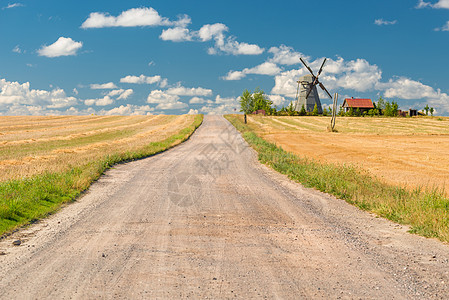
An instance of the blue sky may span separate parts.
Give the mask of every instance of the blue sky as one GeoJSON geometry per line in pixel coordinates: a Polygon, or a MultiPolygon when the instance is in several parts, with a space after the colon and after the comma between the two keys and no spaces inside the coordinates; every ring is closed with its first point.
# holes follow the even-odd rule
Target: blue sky
{"type": "MultiPolygon", "coordinates": [[[[338,92],[341,97],[368,97],[376,100],[380,97],[397,101],[402,109],[414,108],[421,109],[427,104],[435,109],[437,115],[449,115],[449,0],[341,1],[202,1],[53,1],[10,1],[0,0],[0,115],[94,114],[134,114],[231,113],[239,109],[238,98],[244,89],[253,90],[258,87],[264,90],[279,108],[293,100],[296,92],[296,80],[307,72],[300,63],[299,57],[305,58],[316,71],[325,56],[328,60],[320,79],[331,93],[338,92]]],[[[325,107],[332,102],[322,94],[322,102],[325,107]]]]}

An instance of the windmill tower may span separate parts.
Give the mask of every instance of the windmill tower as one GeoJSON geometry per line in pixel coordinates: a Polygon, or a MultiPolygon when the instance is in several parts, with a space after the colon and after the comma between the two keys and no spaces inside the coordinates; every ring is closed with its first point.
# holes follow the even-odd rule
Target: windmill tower
{"type": "Polygon", "coordinates": [[[322,90],[326,92],[331,99],[333,98],[321,82],[319,82],[318,78],[322,71],[327,58],[325,58],[318,72],[317,76],[314,75],[313,72],[304,61],[301,57],[300,59],[301,61],[311,74],[304,75],[297,80],[298,85],[296,97],[297,100],[294,106],[295,111],[300,111],[303,105],[307,112],[312,112],[316,104],[317,106],[319,115],[323,112],[321,104],[316,85],[319,85],[322,90]]]}

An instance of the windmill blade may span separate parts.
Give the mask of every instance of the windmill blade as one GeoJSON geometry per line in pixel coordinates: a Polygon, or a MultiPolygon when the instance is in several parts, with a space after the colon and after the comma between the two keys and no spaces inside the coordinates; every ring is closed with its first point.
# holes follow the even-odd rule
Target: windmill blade
{"type": "Polygon", "coordinates": [[[302,58],[300,58],[301,61],[304,65],[309,71],[312,75],[313,76],[315,77],[315,75],[314,75],[312,70],[308,66],[302,58]]]}
{"type": "Polygon", "coordinates": [[[328,58],[325,58],[318,72],[317,77],[321,74],[322,71],[324,66],[327,59],[328,58]]]}
{"type": "Polygon", "coordinates": [[[306,95],[305,99],[307,100],[312,91],[316,84],[314,80],[310,85],[310,88],[306,95]]]}
{"type": "Polygon", "coordinates": [[[332,99],[332,96],[331,95],[320,81],[319,84],[319,85],[322,90],[326,92],[331,99],[332,99]]]}

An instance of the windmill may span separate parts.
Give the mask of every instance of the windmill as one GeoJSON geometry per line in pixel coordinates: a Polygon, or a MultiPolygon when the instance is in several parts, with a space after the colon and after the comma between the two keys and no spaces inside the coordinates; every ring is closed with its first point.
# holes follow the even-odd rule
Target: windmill
{"type": "Polygon", "coordinates": [[[331,95],[324,86],[318,79],[318,78],[322,71],[327,58],[325,58],[316,76],[311,69],[301,57],[300,59],[301,61],[311,74],[305,75],[299,78],[298,83],[296,98],[297,100],[293,110],[300,111],[303,105],[307,112],[311,112],[314,108],[316,103],[318,109],[318,113],[321,114],[322,110],[321,104],[316,86],[319,85],[322,90],[326,92],[328,96],[332,99],[331,95]]]}

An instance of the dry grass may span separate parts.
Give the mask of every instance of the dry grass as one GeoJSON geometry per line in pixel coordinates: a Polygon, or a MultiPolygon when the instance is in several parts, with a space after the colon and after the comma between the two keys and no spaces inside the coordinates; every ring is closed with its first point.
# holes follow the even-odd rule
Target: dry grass
{"type": "Polygon", "coordinates": [[[126,151],[135,151],[152,142],[160,141],[174,134],[193,123],[194,117],[190,115],[176,116],[158,115],[160,116],[72,116],[38,117],[0,117],[0,181],[26,178],[46,172],[64,172],[71,168],[83,165],[90,161],[95,161],[104,156],[126,151]]]}
{"type": "MultiPolygon", "coordinates": [[[[373,177],[363,169],[350,164],[342,164],[349,155],[343,156],[339,163],[328,163],[311,158],[314,153],[309,151],[313,148],[317,153],[327,146],[320,141],[324,136],[345,137],[352,135],[358,137],[368,136],[356,132],[356,127],[342,129],[353,133],[343,134],[338,134],[325,131],[324,126],[321,132],[315,129],[305,129],[301,136],[295,129],[296,136],[291,134],[291,126],[288,126],[282,131],[277,118],[251,118],[248,125],[243,125],[243,117],[239,115],[227,115],[226,118],[240,131],[248,142],[259,154],[259,160],[307,187],[313,187],[323,192],[331,194],[363,209],[402,224],[410,225],[410,231],[428,237],[434,237],[449,243],[449,197],[436,189],[407,189],[397,185],[393,185],[373,177]],[[310,155],[299,155],[283,150],[295,142],[300,144],[299,153],[310,152],[310,155]],[[267,136],[271,136],[283,136],[282,148],[259,136],[267,136]],[[306,139],[308,135],[314,138],[314,144],[306,139]],[[278,133],[273,135],[273,130],[278,133]]],[[[355,122],[359,121],[362,128],[368,132],[389,132],[389,129],[379,128],[370,129],[369,124],[372,120],[354,119],[348,121],[355,122]]],[[[292,119],[287,122],[304,123],[309,128],[326,120],[322,118],[304,118],[299,120],[292,119]]],[[[339,153],[344,153],[351,146],[343,143],[339,145],[339,153]]],[[[385,151],[385,146],[383,142],[385,136],[379,135],[380,148],[385,151]]],[[[385,122],[387,128],[396,120],[379,119],[385,122]]],[[[434,130],[426,126],[425,130],[429,131],[434,130]]],[[[385,166],[388,170],[388,161],[385,166]]],[[[402,119],[403,123],[409,121],[402,119]]],[[[372,133],[369,135],[378,136],[372,133]]],[[[408,134],[409,138],[414,137],[408,134]]],[[[428,119],[423,120],[427,123],[428,119]]],[[[409,129],[401,129],[405,131],[409,129]]]]}
{"type": "Polygon", "coordinates": [[[338,118],[336,125],[337,133],[326,130],[330,123],[330,117],[269,117],[249,116],[249,125],[257,134],[270,141],[293,153],[327,163],[352,165],[369,173],[385,182],[403,187],[414,188],[443,190],[449,195],[449,148],[445,146],[449,144],[449,118],[368,118],[338,118]]]}

